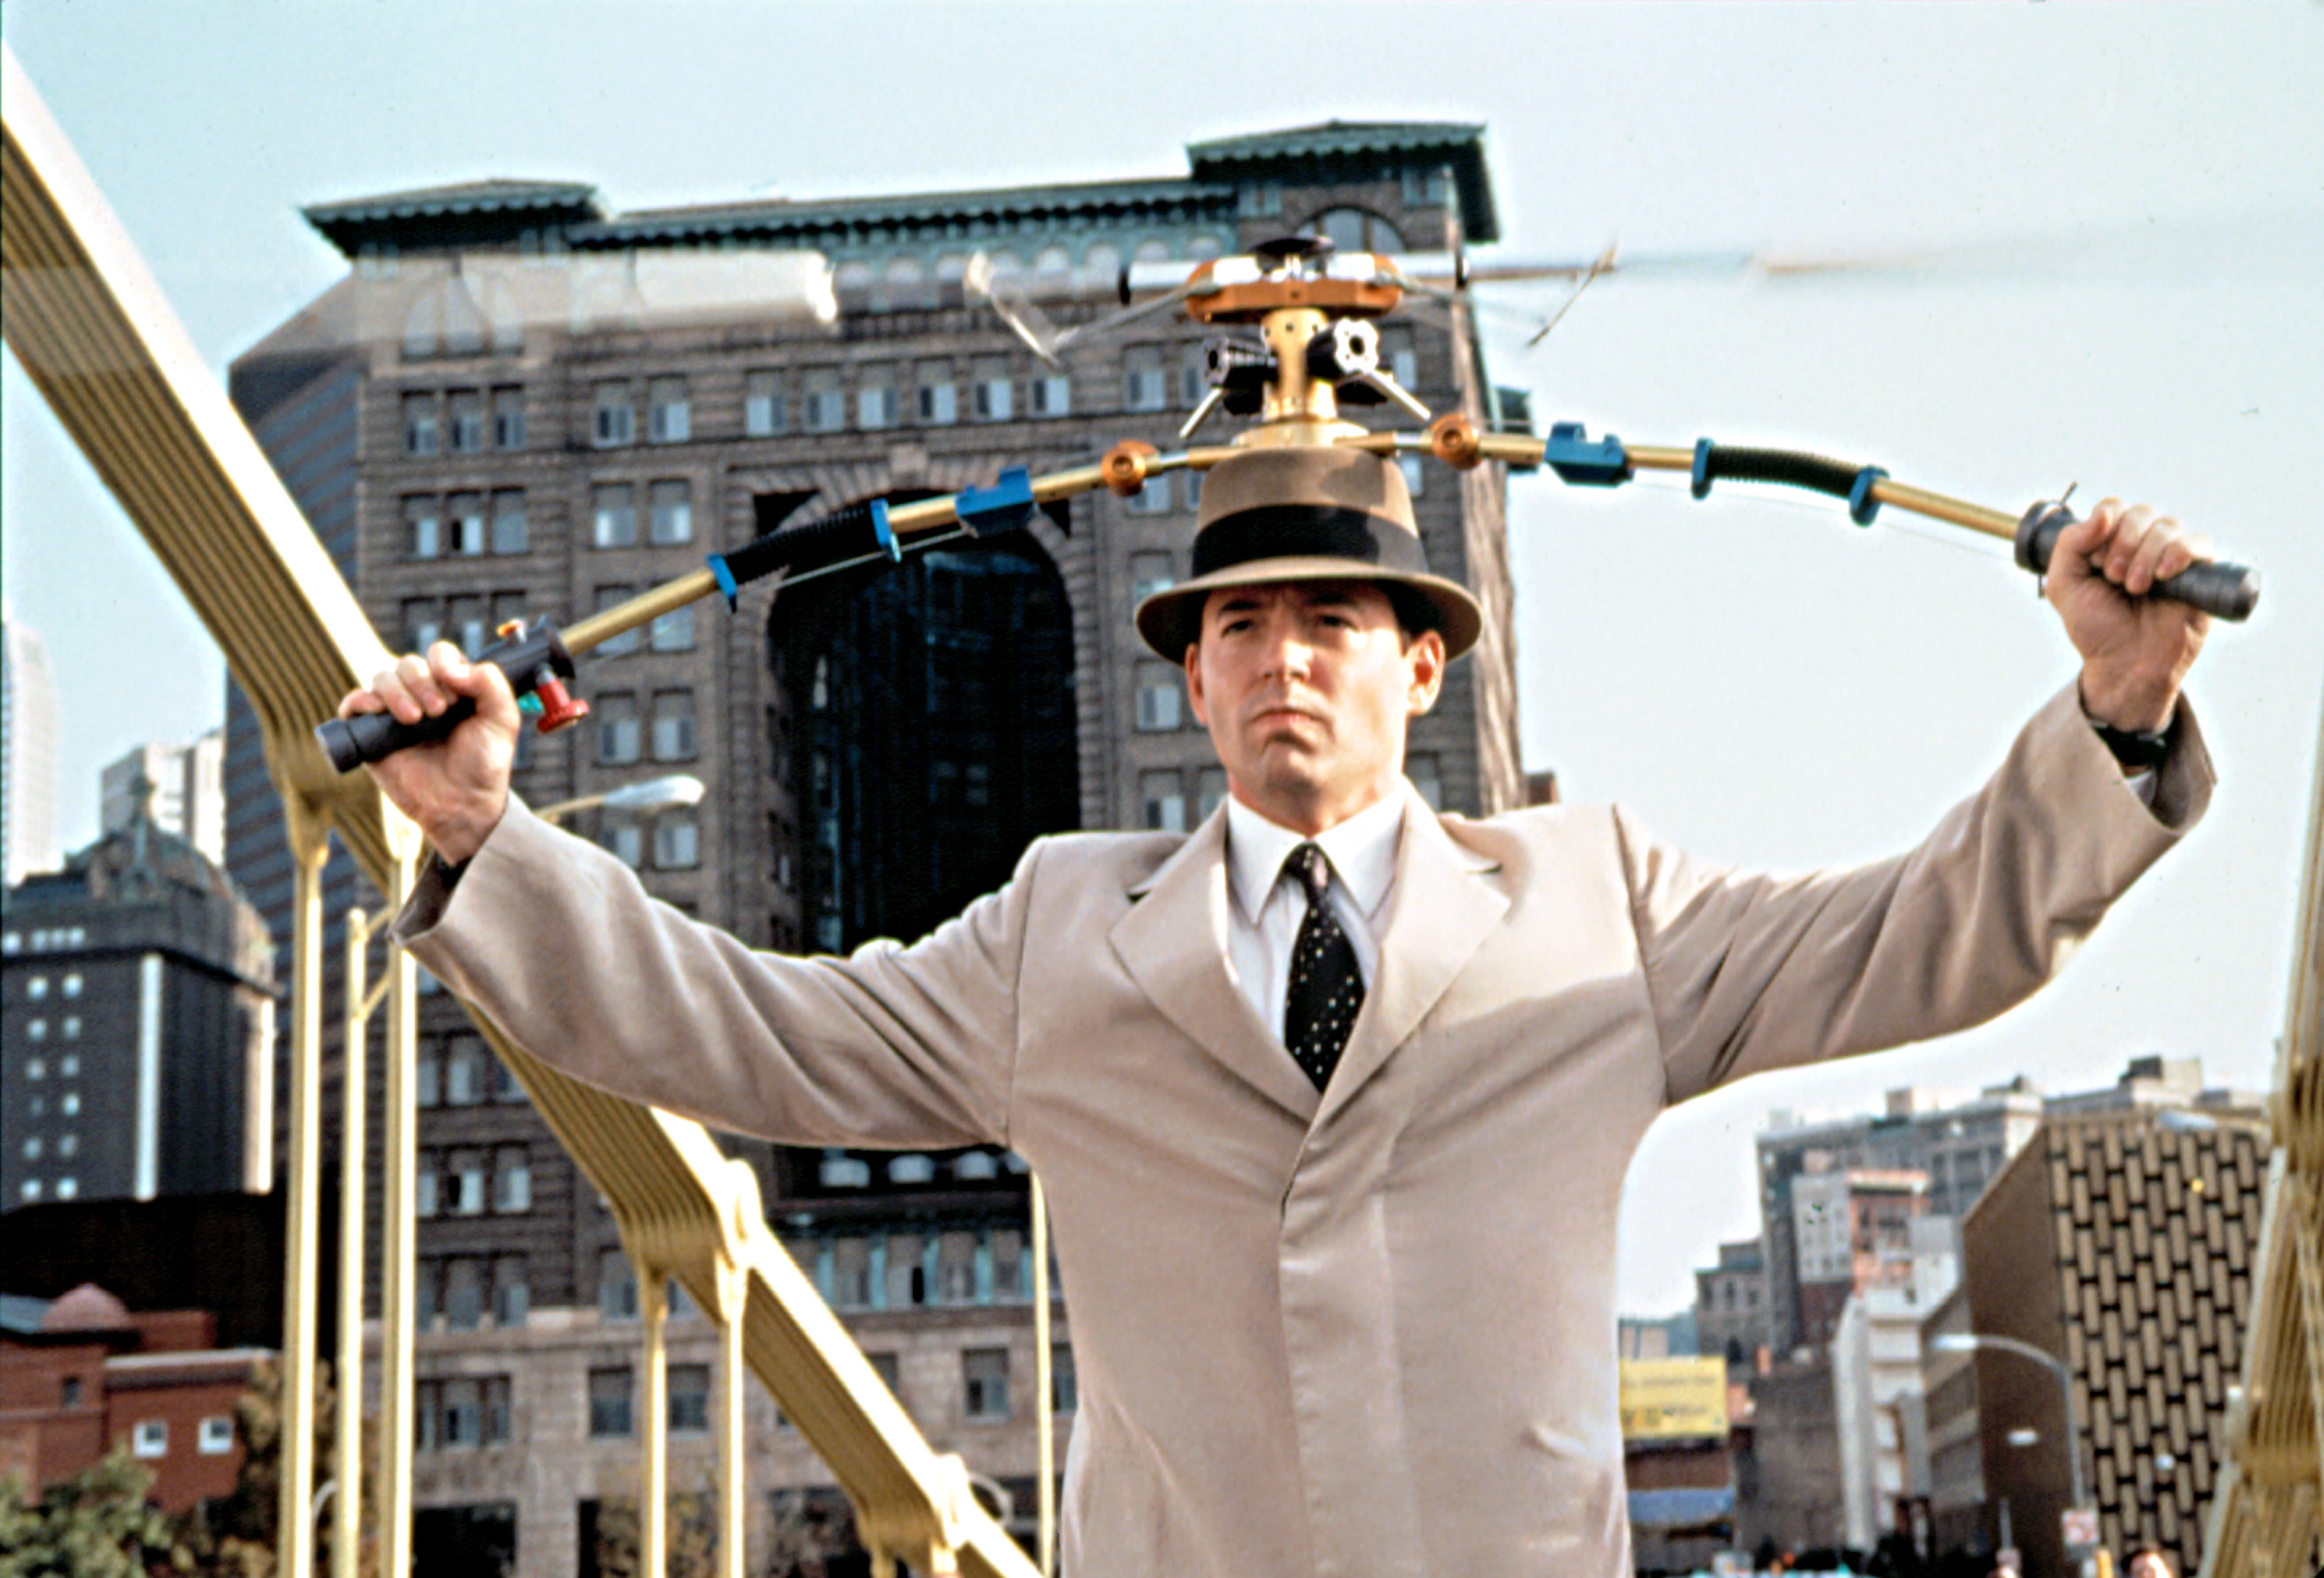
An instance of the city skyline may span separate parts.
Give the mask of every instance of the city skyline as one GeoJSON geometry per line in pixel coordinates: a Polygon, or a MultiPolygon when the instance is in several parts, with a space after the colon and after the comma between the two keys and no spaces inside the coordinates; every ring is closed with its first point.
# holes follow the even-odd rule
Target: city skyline
{"type": "MultiPolygon", "coordinates": [[[[737,61],[705,94],[654,96],[618,126],[578,123],[528,79],[487,113],[464,63],[437,74],[383,31],[307,17],[107,38],[103,6],[7,14],[7,37],[217,365],[314,289],[325,249],[299,232],[294,205],[492,172],[590,180],[623,208],[750,194],[773,161],[803,190],[906,189],[1180,170],[1185,141],[1338,116],[1483,120],[1493,141],[1508,255],[1592,255],[1614,229],[1630,254],[1782,244],[1805,251],[1940,251],[1949,270],[1812,285],[1721,273],[1602,281],[1538,352],[1522,344],[1556,291],[1501,298],[1520,322],[1494,344],[1496,374],[1532,387],[1537,421],[1581,417],[1643,444],[1717,438],[1809,446],[1888,465],[1900,478],[2014,507],[2034,491],[2134,489],[2180,505],[2272,577],[2259,619],[2218,633],[2194,686],[2224,776],[2213,818],[2141,888],[2049,995],[1987,1030],[1855,1068],[1794,1074],[1713,1097],[1658,1124],[1634,1175],[1625,1307],[1674,1308],[1718,1239],[1738,1237],[1752,1211],[1748,1136],[1767,1107],[1862,1105],[1906,1083],[1979,1086],[2026,1069],[2051,1090],[2090,1084],[2146,1050],[2202,1056],[2224,1084],[2264,1084],[2280,1020],[2324,639],[2297,611],[2323,568],[2279,457],[2317,421],[2318,318],[2298,276],[2319,234],[2311,180],[2296,172],[2324,77],[2311,10],[2255,6],[2216,18],[2063,13],[1615,14],[1464,10],[1384,44],[1329,83],[1283,85],[1243,57],[1152,36],[1153,72],[1077,78],[1047,12],[986,9],[970,24],[913,26],[875,115],[800,81],[781,107],[750,91],[742,64],[768,48],[740,11],[698,7],[683,36],[651,41],[609,12],[558,42],[547,71],[699,73],[724,51],[737,61]],[[1039,111],[955,99],[953,131],[932,110],[968,58],[1056,88],[1039,111]],[[169,135],[230,59],[276,90],[238,97],[205,161],[169,135]],[[2110,243],[2099,266],[2072,267],[2072,243],[2110,243]],[[119,115],[121,81],[140,83],[140,114],[119,115]],[[1486,31],[1526,47],[1480,51],[1486,31]],[[1683,1216],[1700,1239],[1653,1231],[1683,1216]]],[[[1511,484],[1526,766],[1555,768],[1570,798],[1630,800],[1664,835],[1749,863],[1787,866],[1884,853],[1912,839],[1996,760],[2018,720],[2069,672],[2047,619],[1991,546],[1937,529],[1858,533],[1831,508],[1639,487],[1599,496],[1540,478],[1511,484]],[[1686,726],[1641,731],[1639,710],[1686,726]]],[[[215,723],[223,687],[172,593],[8,366],[9,590],[30,623],[75,635],[60,671],[68,727],[115,726],[93,758],[215,723]],[[37,523],[64,518],[76,554],[61,569],[37,523]]],[[[795,58],[839,61],[872,19],[779,12],[795,58]]],[[[1268,7],[1237,23],[1246,44],[1297,39],[1314,14],[1268,7]]],[[[540,17],[468,19],[483,60],[540,17]]]]}

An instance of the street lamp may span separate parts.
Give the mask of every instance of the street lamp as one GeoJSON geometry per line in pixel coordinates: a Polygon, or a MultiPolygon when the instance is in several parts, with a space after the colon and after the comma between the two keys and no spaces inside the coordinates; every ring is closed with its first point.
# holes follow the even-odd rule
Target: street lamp
{"type": "Polygon", "coordinates": [[[691,775],[679,774],[642,780],[606,791],[557,802],[533,812],[541,820],[555,823],[580,811],[600,807],[642,817],[699,804],[706,792],[703,782],[691,775]]]}
{"type": "Polygon", "coordinates": [[[1931,1346],[1940,1352],[1966,1353],[1983,1348],[2014,1354],[2044,1365],[2055,1375],[2060,1384],[2063,1442],[2069,1461],[2072,1507],[2078,1510],[2085,1507],[2085,1491],[2079,1442],[2072,1417],[2071,1372],[2063,1362],[2040,1347],[2012,1338],[1996,1334],[1951,1333],[1936,1335],[1931,1346]]]}

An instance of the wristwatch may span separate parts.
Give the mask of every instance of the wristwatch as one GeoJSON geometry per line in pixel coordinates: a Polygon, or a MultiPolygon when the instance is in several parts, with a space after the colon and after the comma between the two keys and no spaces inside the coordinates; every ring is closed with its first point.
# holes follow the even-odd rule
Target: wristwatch
{"type": "Polygon", "coordinates": [[[2117,729],[2092,719],[2091,725],[2127,775],[2157,770],[2168,756],[2176,719],[2175,711],[2172,722],[2158,731],[2129,731],[2117,729]]]}

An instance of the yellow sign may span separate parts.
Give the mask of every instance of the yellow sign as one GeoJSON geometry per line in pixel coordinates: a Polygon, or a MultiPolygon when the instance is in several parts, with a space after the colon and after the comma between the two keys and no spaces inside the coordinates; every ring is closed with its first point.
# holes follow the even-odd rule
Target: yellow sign
{"type": "Polygon", "coordinates": [[[1627,1361],[1619,1361],[1619,1407],[1625,1441],[1726,1436],[1729,1427],[1725,1361],[1717,1356],[1627,1361]]]}

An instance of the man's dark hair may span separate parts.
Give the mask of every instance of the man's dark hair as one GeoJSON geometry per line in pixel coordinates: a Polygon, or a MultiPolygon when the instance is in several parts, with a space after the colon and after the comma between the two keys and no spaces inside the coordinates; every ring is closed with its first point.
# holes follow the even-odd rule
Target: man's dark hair
{"type": "Polygon", "coordinates": [[[1441,629],[1443,623],[1435,604],[1418,589],[1398,582],[1381,581],[1376,584],[1387,598],[1406,642],[1429,631],[1441,629]]]}

